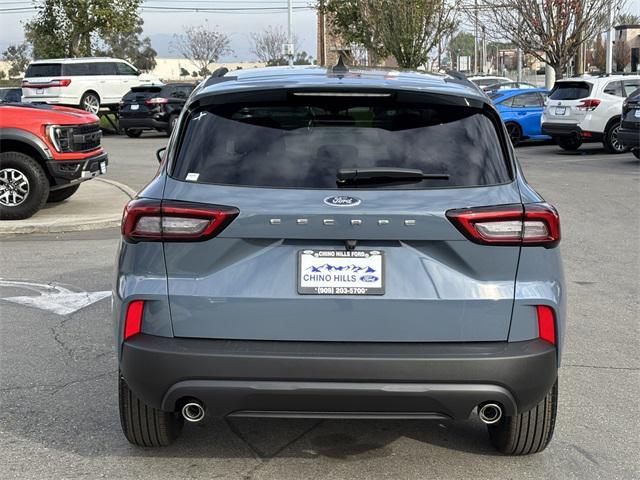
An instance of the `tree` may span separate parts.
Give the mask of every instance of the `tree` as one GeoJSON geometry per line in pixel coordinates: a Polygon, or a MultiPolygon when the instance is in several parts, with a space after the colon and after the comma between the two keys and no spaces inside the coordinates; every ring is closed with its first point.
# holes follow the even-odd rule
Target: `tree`
{"type": "Polygon", "coordinates": [[[606,51],[604,42],[600,33],[594,41],[593,49],[590,51],[591,55],[589,59],[589,62],[591,66],[604,73],[606,66],[606,51]]]}
{"type": "Polygon", "coordinates": [[[156,50],[151,47],[151,42],[149,37],[140,38],[143,31],[143,23],[142,19],[138,19],[138,24],[135,29],[129,32],[114,32],[108,35],[102,40],[104,44],[104,49],[95,52],[98,55],[104,55],[127,60],[137,68],[142,71],[150,71],[154,69],[156,65],[155,57],[157,56],[156,50]]]}
{"type": "Polygon", "coordinates": [[[4,80],[5,79],[7,75],[4,70],[0,70],[0,80],[4,80]]]}
{"type": "MultiPolygon", "coordinates": [[[[251,42],[251,52],[257,57],[259,61],[264,63],[268,66],[287,65],[288,60],[283,53],[283,45],[288,43],[288,36],[281,27],[275,27],[269,26],[260,32],[255,32],[250,34],[251,42]]],[[[293,35],[294,55],[297,54],[296,46],[298,45],[298,38],[293,35]]]]}
{"type": "Polygon", "coordinates": [[[8,74],[11,78],[19,75],[25,71],[31,59],[29,45],[24,42],[16,45],[11,45],[2,53],[2,59],[10,64],[8,74]]]}
{"type": "Polygon", "coordinates": [[[472,57],[474,54],[474,35],[467,32],[461,32],[452,37],[452,38],[449,42],[447,48],[450,54],[455,69],[457,70],[460,68],[457,64],[458,60],[458,56],[467,56],[472,57]]]}
{"type": "Polygon", "coordinates": [[[97,41],[118,33],[125,34],[135,31],[139,23],[138,9],[142,0],[120,0],[116,2],[109,0],[35,0],[35,7],[37,11],[34,18],[25,24],[25,36],[27,40],[33,47],[33,56],[37,58],[92,56],[97,41]]]}
{"type": "Polygon", "coordinates": [[[508,6],[501,0],[480,0],[481,12],[481,20],[496,38],[505,38],[524,51],[551,66],[558,75],[562,75],[570,61],[577,53],[582,43],[606,28],[608,10],[611,3],[619,4],[621,0],[510,0],[508,6]]]}
{"type": "Polygon", "coordinates": [[[620,72],[624,71],[626,66],[631,62],[631,49],[629,45],[626,41],[622,40],[616,40],[614,49],[613,50],[613,61],[616,66],[616,71],[620,72]]]}
{"type": "Polygon", "coordinates": [[[395,0],[319,0],[318,9],[329,16],[332,29],[348,43],[357,43],[363,45],[374,60],[392,55],[402,68],[415,68],[428,62],[430,50],[439,43],[440,39],[454,31],[456,26],[455,15],[458,0],[416,0],[399,2],[395,0]]]}
{"type": "Polygon", "coordinates": [[[182,67],[180,67],[180,76],[182,77],[186,77],[190,75],[189,71],[186,69],[182,67]]]}
{"type": "Polygon", "coordinates": [[[305,51],[303,51],[295,53],[293,64],[296,65],[312,65],[313,63],[313,57],[309,56],[305,51]]]}
{"type": "Polygon", "coordinates": [[[184,27],[184,34],[174,36],[171,48],[193,64],[201,74],[208,71],[209,64],[216,62],[222,55],[232,53],[232,49],[229,46],[229,37],[222,33],[212,29],[207,25],[194,26],[184,27]]]}
{"type": "Polygon", "coordinates": [[[622,13],[617,16],[615,20],[615,25],[640,25],[640,15],[633,14],[628,12],[626,13],[622,13]]]}

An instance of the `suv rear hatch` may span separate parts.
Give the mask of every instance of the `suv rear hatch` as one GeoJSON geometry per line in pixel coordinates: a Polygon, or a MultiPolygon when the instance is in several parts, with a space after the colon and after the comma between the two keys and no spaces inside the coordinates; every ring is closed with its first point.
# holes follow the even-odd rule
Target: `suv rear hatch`
{"type": "Polygon", "coordinates": [[[189,202],[236,207],[240,214],[215,237],[203,242],[164,242],[174,336],[226,339],[381,342],[505,341],[508,336],[520,246],[479,245],[467,239],[446,216],[447,210],[490,205],[520,205],[520,195],[512,174],[496,114],[477,101],[478,108],[468,108],[461,98],[431,97],[426,104],[406,103],[390,96],[316,96],[306,94],[289,98],[287,102],[243,102],[207,107],[191,112],[182,131],[179,149],[166,183],[163,203],[189,202]],[[359,180],[336,181],[350,173],[339,169],[385,168],[384,179],[360,172],[359,180]],[[399,169],[417,169],[436,178],[389,178],[411,176],[399,169]]]}
{"type": "Polygon", "coordinates": [[[585,81],[558,81],[554,86],[548,98],[546,108],[546,120],[551,123],[556,123],[577,124],[583,119],[591,107],[585,104],[585,99],[589,98],[593,85],[585,81]]]}
{"type": "Polygon", "coordinates": [[[125,95],[120,103],[120,107],[119,111],[122,116],[126,118],[144,118],[148,116],[150,111],[158,104],[154,103],[147,103],[153,99],[162,98],[163,86],[140,86],[138,87],[134,87],[125,95]]]}

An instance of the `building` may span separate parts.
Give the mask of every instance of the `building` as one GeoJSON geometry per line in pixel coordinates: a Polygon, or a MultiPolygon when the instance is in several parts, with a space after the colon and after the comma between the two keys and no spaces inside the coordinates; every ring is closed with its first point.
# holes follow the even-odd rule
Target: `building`
{"type": "Polygon", "coordinates": [[[619,25],[615,27],[614,63],[617,63],[617,70],[635,72],[639,72],[640,56],[640,25],[619,25]]]}

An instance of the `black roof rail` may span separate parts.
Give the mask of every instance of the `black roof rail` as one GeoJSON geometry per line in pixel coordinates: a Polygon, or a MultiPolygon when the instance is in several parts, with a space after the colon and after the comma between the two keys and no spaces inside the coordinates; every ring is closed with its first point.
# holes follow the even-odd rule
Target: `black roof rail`
{"type": "Polygon", "coordinates": [[[620,76],[640,75],[640,71],[635,71],[637,72],[621,72],[601,73],[597,76],[599,77],[620,76]]]}

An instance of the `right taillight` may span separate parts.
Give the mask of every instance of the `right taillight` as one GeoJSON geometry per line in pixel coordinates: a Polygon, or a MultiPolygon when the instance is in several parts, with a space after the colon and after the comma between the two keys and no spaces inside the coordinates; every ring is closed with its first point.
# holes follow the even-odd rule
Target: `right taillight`
{"type": "Polygon", "coordinates": [[[177,242],[206,240],[217,235],[239,214],[239,209],[232,207],[193,203],[147,199],[134,199],[127,204],[124,211],[121,229],[124,239],[131,242],[148,241],[173,241],[177,242]]]}
{"type": "Polygon", "coordinates": [[[548,342],[554,345],[556,344],[556,335],[555,316],[554,311],[551,307],[543,305],[536,306],[538,323],[539,338],[548,342]]]}
{"type": "Polygon", "coordinates": [[[595,110],[597,106],[601,103],[601,101],[597,99],[586,99],[581,102],[581,103],[577,105],[577,108],[581,110],[591,111],[595,110]]]}
{"type": "Polygon", "coordinates": [[[445,213],[447,217],[463,235],[475,243],[489,245],[524,245],[533,246],[538,245],[550,248],[556,246],[560,240],[560,226],[558,213],[554,207],[545,203],[519,205],[518,204],[450,210],[445,213]]]}

